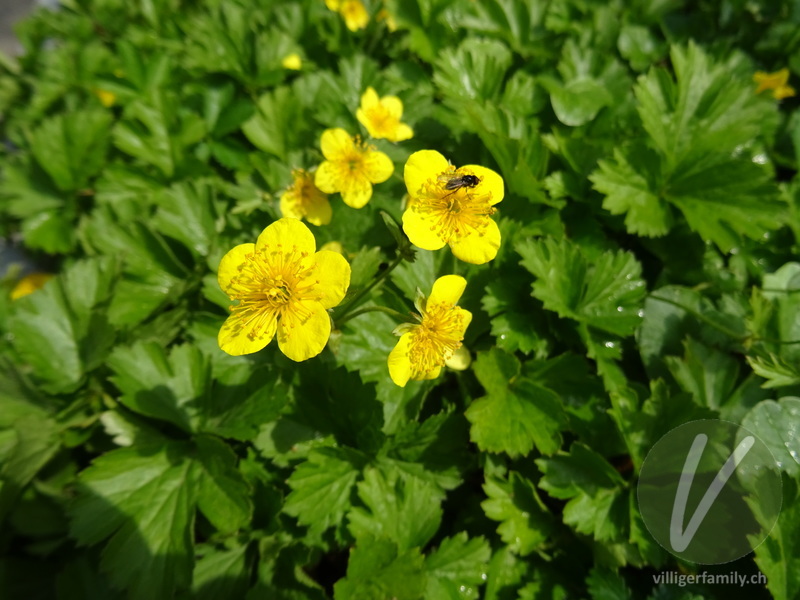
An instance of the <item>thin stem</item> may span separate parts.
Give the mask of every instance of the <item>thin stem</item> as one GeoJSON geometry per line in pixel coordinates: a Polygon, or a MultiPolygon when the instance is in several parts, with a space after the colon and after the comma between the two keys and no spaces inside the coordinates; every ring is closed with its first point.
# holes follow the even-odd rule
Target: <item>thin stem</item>
{"type": "Polygon", "coordinates": [[[390,308],[381,306],[369,306],[354,311],[343,318],[336,320],[336,328],[340,329],[343,324],[352,319],[363,314],[371,312],[382,312],[391,316],[403,322],[411,322],[411,315],[406,315],[390,308]]]}
{"type": "Polygon", "coordinates": [[[365,287],[335,313],[333,318],[335,322],[339,322],[344,317],[368,294],[389,275],[389,273],[397,267],[404,260],[402,256],[398,255],[387,268],[376,277],[370,284],[365,287]]]}

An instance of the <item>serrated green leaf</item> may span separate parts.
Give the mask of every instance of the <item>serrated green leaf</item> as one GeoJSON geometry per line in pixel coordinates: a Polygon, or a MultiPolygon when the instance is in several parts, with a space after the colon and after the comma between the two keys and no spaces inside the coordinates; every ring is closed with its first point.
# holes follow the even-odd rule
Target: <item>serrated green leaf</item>
{"type": "Polygon", "coordinates": [[[418,600],[422,597],[426,584],[424,558],[416,548],[399,552],[396,544],[389,540],[368,536],[361,539],[351,552],[346,577],[334,585],[334,600],[384,600],[389,597],[398,600],[418,600]]]}
{"type": "Polygon", "coordinates": [[[215,527],[223,533],[233,533],[246,527],[252,519],[253,509],[250,487],[236,468],[236,456],[228,445],[216,438],[208,436],[198,436],[195,440],[197,451],[195,457],[197,468],[197,506],[215,527]]]}
{"type": "Polygon", "coordinates": [[[554,520],[543,504],[531,482],[517,472],[510,472],[506,481],[488,476],[482,488],[488,497],[480,504],[488,518],[501,523],[497,529],[501,538],[513,552],[521,556],[529,555],[542,547],[554,532],[554,520]]]}
{"type": "Polygon", "coordinates": [[[557,451],[561,444],[560,430],[566,423],[566,416],[558,396],[550,390],[518,376],[520,366],[514,357],[496,349],[488,353],[480,353],[474,367],[477,377],[489,394],[474,401],[464,414],[471,423],[470,437],[484,451],[507,453],[513,457],[526,455],[535,447],[544,454],[551,454],[557,451]]]}
{"type": "Polygon", "coordinates": [[[343,448],[320,448],[311,451],[307,460],[299,465],[294,471],[287,482],[292,489],[286,499],[283,511],[298,518],[301,524],[309,526],[311,534],[319,535],[330,527],[341,523],[345,514],[351,507],[350,496],[365,460],[359,453],[343,448]]]}
{"type": "Polygon", "coordinates": [[[533,285],[533,295],[540,299],[548,310],[556,311],[561,316],[585,323],[591,327],[622,336],[630,335],[641,321],[641,306],[646,292],[645,283],[641,278],[641,266],[632,254],[625,252],[604,252],[594,261],[589,262],[578,246],[566,240],[557,241],[551,237],[536,241],[528,240],[518,243],[515,247],[523,258],[521,264],[538,278],[533,285]]]}
{"type": "Polygon", "coordinates": [[[368,467],[364,470],[363,479],[357,484],[359,497],[367,508],[354,507],[348,514],[349,528],[355,539],[377,534],[395,542],[400,550],[407,550],[417,546],[422,547],[431,539],[438,529],[442,515],[441,503],[444,498],[444,493],[437,485],[402,471],[391,463],[384,463],[380,468],[368,467]]]}
{"type": "Polygon", "coordinates": [[[426,600],[439,600],[466,599],[475,597],[477,587],[483,584],[485,575],[491,555],[491,550],[486,540],[481,537],[469,539],[465,531],[455,536],[446,538],[439,544],[438,548],[425,558],[425,567],[429,577],[425,595],[426,600]]]}
{"type": "Polygon", "coordinates": [[[754,434],[767,445],[778,464],[779,468],[791,476],[796,478],[800,473],[800,438],[797,433],[800,429],[800,398],[792,397],[783,397],[778,402],[767,400],[759,403],[749,411],[742,421],[741,426],[754,434]]]}

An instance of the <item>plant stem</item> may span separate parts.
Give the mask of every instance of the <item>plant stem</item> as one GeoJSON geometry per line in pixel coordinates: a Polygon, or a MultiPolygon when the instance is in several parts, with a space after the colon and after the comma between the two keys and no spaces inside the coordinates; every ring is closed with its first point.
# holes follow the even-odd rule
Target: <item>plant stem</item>
{"type": "Polygon", "coordinates": [[[333,317],[334,322],[340,323],[345,316],[373,289],[379,284],[404,260],[402,256],[398,255],[373,281],[359,292],[340,309],[336,311],[333,317]]]}
{"type": "Polygon", "coordinates": [[[398,319],[404,322],[411,322],[411,318],[410,315],[406,315],[388,307],[378,306],[369,306],[351,312],[343,318],[335,321],[338,330],[343,324],[352,319],[363,314],[371,312],[382,312],[398,319]]]}

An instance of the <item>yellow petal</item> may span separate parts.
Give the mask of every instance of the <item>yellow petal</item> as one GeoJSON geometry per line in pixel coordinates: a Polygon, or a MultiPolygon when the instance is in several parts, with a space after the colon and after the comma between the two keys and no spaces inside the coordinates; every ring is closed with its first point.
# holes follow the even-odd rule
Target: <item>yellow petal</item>
{"type": "Polygon", "coordinates": [[[331,194],[339,191],[339,183],[342,178],[341,170],[337,164],[329,161],[325,161],[319,165],[315,175],[315,184],[318,189],[327,194],[331,194]]]}
{"type": "Polygon", "coordinates": [[[329,160],[345,160],[347,156],[353,152],[354,144],[352,137],[343,129],[339,128],[329,129],[324,131],[321,137],[321,149],[325,158],[329,160]]]}
{"type": "Polygon", "coordinates": [[[341,0],[325,0],[325,3],[328,9],[334,11],[338,11],[338,10],[340,6],[341,0]]]}
{"type": "Polygon", "coordinates": [[[317,226],[326,225],[330,223],[332,218],[332,208],[328,199],[320,195],[311,198],[307,204],[305,217],[308,222],[317,226]]]}
{"type": "Polygon", "coordinates": [[[445,363],[448,368],[455,370],[462,371],[467,369],[471,363],[471,356],[469,351],[466,347],[462,345],[455,351],[451,357],[447,359],[445,363]]]}
{"type": "Polygon", "coordinates": [[[345,21],[347,28],[352,32],[366,27],[369,20],[369,15],[363,3],[359,0],[342,0],[339,10],[345,21]]]}
{"type": "Polygon", "coordinates": [[[405,387],[411,376],[412,372],[412,367],[408,355],[410,347],[411,333],[404,333],[388,357],[388,366],[390,377],[395,384],[401,387],[405,387]]]}
{"type": "Polygon", "coordinates": [[[481,196],[486,195],[491,195],[490,205],[496,204],[503,200],[504,196],[504,183],[502,178],[499,174],[492,170],[478,165],[466,165],[458,170],[470,171],[482,180],[473,193],[481,196]]]}
{"type": "Polygon", "coordinates": [[[260,351],[271,341],[275,334],[277,319],[272,315],[265,313],[254,318],[252,314],[234,312],[225,321],[218,334],[218,343],[220,348],[227,353],[234,356],[239,356],[260,351]]]}
{"type": "Polygon", "coordinates": [[[461,314],[461,318],[462,328],[460,333],[462,337],[472,320],[473,316],[471,312],[457,306],[456,310],[461,314]]]}
{"type": "Polygon", "coordinates": [[[437,279],[433,284],[431,293],[427,301],[429,306],[436,304],[443,303],[450,305],[455,305],[462,295],[466,286],[466,279],[456,275],[447,275],[437,279]]]}
{"type": "Polygon", "coordinates": [[[282,216],[297,219],[302,219],[304,215],[303,207],[298,202],[294,201],[292,192],[287,191],[282,194],[280,199],[279,206],[282,216]]]}
{"type": "Polygon", "coordinates": [[[232,297],[230,291],[232,287],[232,282],[235,277],[241,273],[242,268],[247,262],[247,255],[252,255],[255,251],[255,244],[251,243],[239,245],[230,250],[222,259],[218,268],[218,281],[221,289],[230,297],[232,297]]]}
{"type": "Polygon", "coordinates": [[[379,98],[376,92],[372,87],[368,87],[364,93],[361,97],[360,104],[361,109],[367,110],[379,104],[379,98]]]}
{"type": "Polygon", "coordinates": [[[362,166],[364,175],[374,184],[385,182],[391,176],[394,171],[394,165],[390,158],[384,153],[376,151],[368,151],[364,157],[362,166]]]}
{"type": "Polygon", "coordinates": [[[11,292],[10,297],[12,300],[16,300],[32,293],[43,287],[54,275],[49,273],[45,273],[35,272],[23,277],[15,286],[11,292]]]}
{"type": "Polygon", "coordinates": [[[344,180],[345,187],[340,190],[344,203],[353,208],[360,209],[368,203],[372,195],[372,185],[364,176],[360,177],[351,175],[344,180]]]}
{"type": "Polygon", "coordinates": [[[415,380],[430,380],[435,379],[440,376],[441,370],[441,366],[437,366],[426,372],[420,373],[415,377],[415,380]]]}
{"type": "Polygon", "coordinates": [[[412,154],[406,163],[404,170],[404,178],[409,195],[413,197],[417,196],[423,185],[429,180],[436,180],[440,174],[444,173],[448,169],[449,164],[445,157],[436,151],[430,150],[422,150],[412,154]]]}
{"type": "Polygon", "coordinates": [[[411,207],[405,211],[402,218],[404,231],[412,243],[420,248],[427,250],[437,250],[442,248],[447,243],[440,236],[437,229],[434,226],[434,220],[426,218],[422,213],[418,213],[411,207]]]}
{"type": "Polygon", "coordinates": [[[469,235],[461,237],[455,237],[450,240],[450,247],[454,255],[461,260],[473,264],[483,264],[488,262],[495,258],[501,243],[501,237],[499,229],[496,223],[487,217],[487,227],[483,231],[482,237],[473,231],[469,235]]]}
{"type": "Polygon", "coordinates": [[[332,308],[338,305],[344,297],[350,284],[351,267],[341,254],[330,251],[319,251],[314,255],[316,284],[314,291],[322,296],[319,301],[323,308],[332,308]]]}
{"type": "Polygon", "coordinates": [[[330,336],[331,330],[330,317],[318,302],[304,302],[293,305],[292,310],[286,310],[280,320],[278,327],[278,343],[281,350],[288,358],[298,362],[306,360],[319,354],[324,348],[330,336]]]}
{"type": "Polygon", "coordinates": [[[380,101],[384,109],[392,116],[399,120],[402,116],[403,112],[403,105],[401,100],[396,96],[384,96],[380,101]]]}
{"type": "Polygon", "coordinates": [[[790,97],[794,97],[796,94],[795,89],[788,85],[781,85],[773,91],[773,97],[778,100],[790,97]]]}
{"type": "Polygon", "coordinates": [[[394,133],[394,134],[389,141],[398,142],[413,138],[414,133],[412,128],[406,124],[400,123],[394,133]]]}
{"type": "Polygon", "coordinates": [[[294,218],[282,218],[265,228],[259,236],[256,243],[257,251],[268,245],[272,250],[280,247],[287,251],[294,248],[299,252],[304,252],[312,256],[316,250],[316,244],[314,236],[306,225],[294,218]]]}

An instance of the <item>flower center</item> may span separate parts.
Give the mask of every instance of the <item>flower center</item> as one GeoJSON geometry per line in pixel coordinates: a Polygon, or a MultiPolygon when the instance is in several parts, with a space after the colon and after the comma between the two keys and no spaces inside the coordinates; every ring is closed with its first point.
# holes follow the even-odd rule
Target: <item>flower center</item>
{"type": "Polygon", "coordinates": [[[251,337],[258,337],[263,329],[288,312],[301,319],[310,314],[309,308],[303,306],[303,302],[317,300],[321,298],[313,289],[320,283],[315,277],[315,270],[307,252],[299,251],[295,245],[288,249],[281,244],[271,245],[265,244],[252,253],[245,255],[245,261],[239,266],[239,274],[233,278],[228,292],[232,299],[238,300],[238,304],[231,306],[231,311],[241,313],[245,324],[252,324],[251,337]]]}
{"type": "Polygon", "coordinates": [[[479,184],[473,187],[465,186],[447,190],[446,186],[451,179],[474,173],[451,168],[435,179],[428,180],[423,186],[413,205],[414,210],[429,217],[432,222],[431,230],[436,231],[445,242],[475,234],[483,236],[496,209],[491,204],[491,192],[484,192],[479,184]]]}
{"type": "Polygon", "coordinates": [[[457,307],[444,302],[428,307],[422,318],[421,324],[413,330],[409,353],[409,359],[414,370],[421,374],[427,373],[436,368],[444,365],[446,360],[462,345],[464,327],[463,322],[463,312],[457,307]]]}

